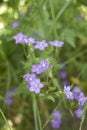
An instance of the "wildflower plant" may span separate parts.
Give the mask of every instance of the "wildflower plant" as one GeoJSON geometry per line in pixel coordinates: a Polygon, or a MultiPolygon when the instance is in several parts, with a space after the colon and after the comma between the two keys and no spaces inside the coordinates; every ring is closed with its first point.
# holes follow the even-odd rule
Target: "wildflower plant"
{"type": "MultiPolygon", "coordinates": [[[[1,125],[5,124],[5,127],[0,127],[1,130],[8,129],[13,130],[19,130],[23,129],[28,130],[45,130],[62,129],[66,130],[71,129],[86,130],[87,126],[83,125],[86,119],[87,105],[87,94],[86,89],[87,83],[86,79],[87,75],[87,68],[86,57],[87,51],[86,47],[87,37],[87,33],[85,23],[87,22],[85,14],[83,15],[84,10],[86,10],[86,7],[80,6],[78,3],[80,2],[70,0],[66,1],[65,0],[59,1],[47,0],[49,1],[41,0],[32,0],[28,1],[24,0],[10,2],[10,0],[4,0],[0,2],[6,4],[6,12],[9,17],[7,21],[4,20],[5,14],[3,16],[4,22],[0,24],[0,28],[4,27],[0,33],[0,68],[1,66],[0,75],[0,85],[5,87],[1,87],[0,94],[0,115],[1,113],[0,122],[1,125]],[[18,89],[12,89],[15,83],[18,89]],[[72,10],[74,6],[75,10],[72,10]]],[[[0,14],[4,11],[4,7],[0,10],[0,14]]]]}

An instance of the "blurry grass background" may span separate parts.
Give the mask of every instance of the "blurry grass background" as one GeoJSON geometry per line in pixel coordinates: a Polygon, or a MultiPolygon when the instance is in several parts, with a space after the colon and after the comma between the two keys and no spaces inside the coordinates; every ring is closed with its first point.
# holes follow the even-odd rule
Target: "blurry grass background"
{"type": "MultiPolygon", "coordinates": [[[[30,0],[0,0],[0,107],[5,115],[10,125],[12,126],[13,130],[34,130],[34,123],[32,105],[32,98],[30,93],[25,90],[23,80],[23,76],[25,73],[25,69],[23,65],[26,61],[26,56],[25,58],[24,50],[22,45],[16,45],[13,39],[13,36],[20,32],[24,33],[30,37],[33,37],[38,40],[42,40],[44,39],[48,41],[55,40],[53,39],[64,41],[65,43],[61,49],[57,50],[50,49],[47,53],[43,51],[42,58],[43,54],[53,59],[54,59],[53,54],[56,53],[56,58],[54,62],[58,63],[62,63],[66,64],[66,70],[68,74],[68,78],[67,79],[70,84],[74,84],[80,87],[84,92],[87,96],[87,0],[30,0]],[[12,88],[16,87],[18,91],[13,95],[14,99],[13,103],[10,107],[5,104],[5,99],[7,91],[12,89],[12,88]],[[13,30],[12,25],[16,19],[19,23],[19,26],[13,30]]],[[[63,113],[63,122],[60,130],[77,130],[79,127],[80,120],[77,120],[76,117],[71,115],[67,109],[60,105],[59,108],[63,113]]],[[[54,104],[51,100],[41,99],[37,97],[41,118],[42,124],[43,124],[56,106],[58,101],[56,100],[54,104]]],[[[10,129],[6,126],[4,119],[0,113],[0,130],[6,130],[10,129]]],[[[52,130],[49,122],[43,130],[52,130]]],[[[84,124],[82,130],[87,130],[86,120],[84,124]]],[[[61,79],[62,78],[58,77],[59,85],[61,86],[61,79]]],[[[55,74],[53,75],[58,75],[60,68],[57,72],[55,68],[55,74]]],[[[53,77],[55,84],[57,79],[53,77]]],[[[38,57],[40,53],[36,51],[38,57]]]]}

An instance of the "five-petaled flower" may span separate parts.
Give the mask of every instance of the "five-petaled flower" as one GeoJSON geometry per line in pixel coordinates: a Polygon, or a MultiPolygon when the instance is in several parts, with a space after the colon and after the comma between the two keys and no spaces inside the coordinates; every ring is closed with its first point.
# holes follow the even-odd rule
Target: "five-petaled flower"
{"type": "Polygon", "coordinates": [[[14,41],[15,39],[16,44],[21,43],[27,44],[28,42],[28,37],[22,33],[20,31],[17,35],[13,36],[14,41]]]}
{"type": "Polygon", "coordinates": [[[40,89],[44,87],[45,86],[41,83],[39,78],[35,79],[30,82],[29,90],[32,92],[36,92],[34,93],[38,94],[40,93],[40,89]]]}
{"type": "Polygon", "coordinates": [[[44,39],[43,41],[39,42],[40,41],[35,42],[34,48],[37,49],[37,48],[42,51],[48,46],[48,45],[44,39]]]}
{"type": "Polygon", "coordinates": [[[48,44],[52,45],[53,46],[62,47],[64,43],[63,41],[59,41],[56,40],[48,42],[48,44]]]}
{"type": "Polygon", "coordinates": [[[46,69],[50,68],[51,66],[48,60],[44,61],[45,60],[40,60],[40,63],[37,65],[32,65],[32,69],[31,69],[33,73],[39,74],[43,73],[46,69]]]}
{"type": "Polygon", "coordinates": [[[70,86],[64,86],[64,92],[66,96],[67,99],[69,100],[73,100],[74,99],[74,95],[73,94],[70,90],[70,86]]]}
{"type": "Polygon", "coordinates": [[[80,92],[80,95],[78,97],[78,104],[82,107],[83,107],[85,102],[87,101],[87,97],[85,97],[83,92],[80,92]]]}
{"type": "Polygon", "coordinates": [[[29,83],[37,77],[35,76],[37,75],[33,74],[26,73],[24,76],[25,81],[29,83]]]}

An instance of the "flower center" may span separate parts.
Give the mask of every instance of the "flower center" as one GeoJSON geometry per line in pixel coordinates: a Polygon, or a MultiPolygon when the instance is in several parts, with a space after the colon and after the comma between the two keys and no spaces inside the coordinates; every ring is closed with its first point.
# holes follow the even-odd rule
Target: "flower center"
{"type": "Polygon", "coordinates": [[[38,85],[36,83],[35,88],[38,88],[38,85]]]}
{"type": "Polygon", "coordinates": [[[29,78],[29,80],[32,80],[32,78],[29,78]]]}

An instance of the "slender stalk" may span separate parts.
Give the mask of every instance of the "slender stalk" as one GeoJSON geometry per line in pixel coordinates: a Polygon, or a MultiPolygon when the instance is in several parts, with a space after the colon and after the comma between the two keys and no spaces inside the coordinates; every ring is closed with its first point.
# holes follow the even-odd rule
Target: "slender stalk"
{"type": "Polygon", "coordinates": [[[38,118],[39,126],[40,130],[43,130],[41,120],[39,110],[38,108],[38,118]]]}
{"type": "Polygon", "coordinates": [[[0,107],[0,112],[3,118],[7,125],[9,129],[9,130],[13,130],[12,129],[9,124],[2,110],[1,109],[0,107]]]}
{"type": "Polygon", "coordinates": [[[49,0],[51,11],[52,18],[53,22],[53,29],[55,38],[57,38],[57,36],[56,26],[55,13],[54,8],[52,0],[49,0]]]}
{"type": "Polygon", "coordinates": [[[33,98],[33,108],[34,120],[35,126],[35,130],[39,130],[38,127],[37,112],[37,107],[35,94],[31,94],[33,95],[32,100],[33,98]]]}
{"type": "Polygon", "coordinates": [[[68,0],[61,9],[58,13],[56,17],[56,22],[64,12],[69,5],[71,4],[72,0],[68,0]]]}
{"type": "Polygon", "coordinates": [[[82,127],[86,117],[87,107],[87,103],[85,103],[85,106],[83,111],[83,115],[81,119],[79,130],[82,130],[82,127]]]}
{"type": "Polygon", "coordinates": [[[71,58],[65,62],[63,63],[66,64],[67,64],[74,60],[76,58],[82,55],[87,52],[87,49],[83,50],[85,51],[79,53],[71,58]]]}
{"type": "MultiPolygon", "coordinates": [[[[56,17],[55,18],[55,24],[57,22],[60,17],[65,11],[71,3],[72,1],[73,0],[68,0],[70,1],[67,1],[58,13],[56,17]]],[[[49,36],[53,30],[54,26],[54,23],[53,23],[50,28],[50,32],[49,30],[47,37],[49,37],[49,36]]],[[[52,4],[51,3],[51,5],[52,5],[52,4]]],[[[53,11],[52,10],[52,12],[53,12],[53,11]]],[[[55,25],[56,27],[56,24],[55,25]]]]}
{"type": "MultiPolygon", "coordinates": [[[[51,119],[52,117],[52,115],[50,115],[46,121],[43,126],[43,130],[44,129],[51,119]]],[[[55,108],[54,111],[55,111],[60,107],[61,103],[61,100],[55,108]]]]}

